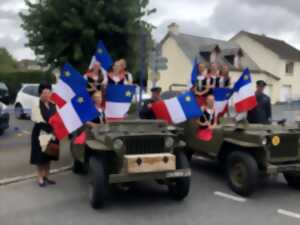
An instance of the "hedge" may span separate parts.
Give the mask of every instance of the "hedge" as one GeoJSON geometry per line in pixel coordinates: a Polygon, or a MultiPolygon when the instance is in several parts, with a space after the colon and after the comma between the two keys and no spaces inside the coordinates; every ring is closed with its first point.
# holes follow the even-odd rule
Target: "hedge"
{"type": "Polygon", "coordinates": [[[11,99],[11,102],[13,102],[17,94],[23,83],[39,83],[46,82],[53,83],[55,78],[49,72],[37,71],[18,71],[14,72],[0,72],[0,82],[4,82],[8,87],[11,99]]]}

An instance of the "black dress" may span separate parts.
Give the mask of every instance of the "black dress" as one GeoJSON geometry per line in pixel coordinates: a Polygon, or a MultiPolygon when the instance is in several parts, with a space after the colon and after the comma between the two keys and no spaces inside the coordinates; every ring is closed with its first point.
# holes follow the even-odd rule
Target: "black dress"
{"type": "Polygon", "coordinates": [[[39,105],[39,109],[42,117],[46,122],[43,122],[35,123],[33,127],[31,139],[31,154],[30,163],[34,165],[42,165],[47,163],[51,161],[52,160],[56,160],[42,152],[41,146],[40,145],[39,138],[41,131],[48,133],[52,133],[52,128],[48,122],[49,118],[56,112],[56,108],[54,104],[50,103],[49,104],[49,108],[46,107],[44,103],[40,101],[39,105]]]}
{"type": "MultiPolygon", "coordinates": [[[[200,118],[200,122],[205,123],[205,122],[209,122],[210,125],[213,125],[215,122],[215,110],[209,111],[208,109],[204,108],[202,108],[203,113],[201,117],[200,118]]],[[[207,126],[200,126],[200,129],[206,129],[209,127],[207,126]]]]}

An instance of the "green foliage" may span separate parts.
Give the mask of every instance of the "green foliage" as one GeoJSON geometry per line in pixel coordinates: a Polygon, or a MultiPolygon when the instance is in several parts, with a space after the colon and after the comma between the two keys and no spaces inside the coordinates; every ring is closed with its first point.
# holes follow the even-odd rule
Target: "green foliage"
{"type": "Polygon", "coordinates": [[[135,71],[139,62],[139,41],[141,32],[150,35],[152,26],[142,21],[142,17],[155,11],[156,10],[146,10],[149,0],[63,0],[42,0],[35,3],[25,0],[29,10],[28,13],[21,13],[21,17],[23,21],[22,27],[26,32],[29,41],[28,45],[42,61],[45,64],[50,64],[54,66],[60,66],[67,61],[82,72],[85,71],[89,64],[99,39],[103,40],[114,59],[125,58],[128,60],[129,68],[135,71]]]}
{"type": "Polygon", "coordinates": [[[5,83],[8,86],[11,98],[11,100],[15,98],[18,91],[21,87],[22,83],[43,83],[41,82],[53,83],[55,78],[49,73],[41,71],[28,71],[24,72],[18,71],[14,71],[16,72],[0,72],[0,81],[5,83]]]}
{"type": "Polygon", "coordinates": [[[0,48],[0,72],[8,72],[16,70],[16,62],[13,58],[5,48],[0,48]]]}

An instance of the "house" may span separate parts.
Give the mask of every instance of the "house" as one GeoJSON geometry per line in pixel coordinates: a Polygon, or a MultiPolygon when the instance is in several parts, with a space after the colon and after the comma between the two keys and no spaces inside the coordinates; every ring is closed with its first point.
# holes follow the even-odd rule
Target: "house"
{"type": "Polygon", "coordinates": [[[228,65],[233,83],[235,81],[239,78],[244,68],[248,67],[252,73],[252,77],[254,81],[261,79],[265,80],[269,85],[266,91],[271,92],[276,83],[280,80],[279,76],[272,73],[272,71],[265,70],[260,67],[247,52],[234,41],[226,41],[205,37],[201,37],[183,33],[181,33],[178,24],[173,23],[168,26],[168,32],[159,44],[162,54],[162,56],[168,58],[168,69],[166,70],[159,71],[160,75],[158,79],[153,82],[150,75],[148,82],[148,88],[150,89],[154,83],[158,86],[162,87],[163,91],[167,91],[171,85],[175,84],[186,85],[189,83],[194,60],[196,56],[200,63],[208,64],[212,62],[215,62],[222,65],[224,64],[228,65]]]}
{"type": "Polygon", "coordinates": [[[32,60],[24,59],[25,60],[20,60],[17,64],[17,68],[21,70],[43,70],[43,69],[36,61],[32,60]]]}
{"type": "Polygon", "coordinates": [[[241,31],[230,40],[230,41],[235,43],[239,45],[252,59],[260,68],[273,74],[280,78],[278,81],[272,84],[267,82],[269,86],[269,90],[270,94],[275,101],[279,101],[283,102],[291,100],[300,100],[300,51],[287,43],[283,41],[268,37],[264,35],[259,35],[243,31],[241,31]]]}

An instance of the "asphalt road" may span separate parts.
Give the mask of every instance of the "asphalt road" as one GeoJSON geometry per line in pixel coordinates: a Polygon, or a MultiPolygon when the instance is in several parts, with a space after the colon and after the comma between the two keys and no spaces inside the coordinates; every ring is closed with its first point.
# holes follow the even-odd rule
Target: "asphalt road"
{"type": "MultiPolygon", "coordinates": [[[[213,163],[194,158],[192,165],[193,170],[191,192],[188,198],[182,202],[177,202],[170,199],[164,186],[160,186],[153,182],[138,184],[131,190],[127,192],[115,192],[106,208],[96,211],[91,208],[88,202],[87,181],[85,177],[73,175],[70,171],[52,177],[59,183],[55,186],[42,189],[37,186],[34,180],[29,180],[0,187],[0,225],[80,225],[85,224],[90,225],[107,224],[116,225],[120,224],[141,225],[158,225],[162,224],[169,225],[236,225],[300,225],[300,191],[289,188],[281,176],[272,178],[261,183],[256,193],[249,199],[239,197],[228,188],[224,179],[213,163]]],[[[35,168],[29,165],[30,147],[30,133],[33,125],[29,120],[16,120],[12,117],[10,128],[0,139],[0,179],[31,174],[35,172],[35,168]]],[[[56,168],[68,165],[72,162],[68,151],[62,151],[61,160],[52,166],[56,168]]]]}
{"type": "Polygon", "coordinates": [[[118,192],[114,193],[107,207],[96,211],[90,208],[88,201],[87,182],[85,177],[77,176],[67,172],[54,177],[59,184],[43,189],[39,188],[33,181],[28,181],[0,187],[0,225],[80,225],[84,224],[93,225],[103,224],[120,225],[128,224],[133,225],[169,225],[242,225],[299,225],[300,219],[294,218],[300,215],[290,213],[300,213],[300,191],[291,189],[286,184],[281,177],[263,182],[258,190],[251,199],[240,198],[231,192],[225,183],[223,178],[212,164],[194,159],[193,165],[192,186],[190,196],[182,202],[173,201],[168,196],[165,188],[154,183],[145,183],[137,185],[133,190],[126,192],[118,192]]]}
{"type": "MultiPolygon", "coordinates": [[[[35,168],[29,164],[30,156],[30,142],[31,134],[33,123],[29,120],[19,120],[15,119],[13,115],[11,115],[10,123],[10,127],[0,138],[0,180],[2,179],[31,174],[35,172],[35,168]]],[[[71,160],[69,151],[61,151],[60,160],[61,161],[53,163],[53,168],[57,168],[71,164],[71,160]]]]}

